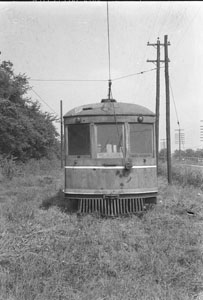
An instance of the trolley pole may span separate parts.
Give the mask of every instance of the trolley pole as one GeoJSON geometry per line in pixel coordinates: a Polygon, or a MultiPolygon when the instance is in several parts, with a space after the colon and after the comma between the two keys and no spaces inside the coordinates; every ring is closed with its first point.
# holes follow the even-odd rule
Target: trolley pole
{"type": "Polygon", "coordinates": [[[170,128],[170,101],[169,82],[169,78],[168,61],[169,63],[168,56],[168,45],[170,45],[170,44],[167,39],[168,39],[168,36],[166,34],[164,37],[165,61],[165,77],[166,95],[166,129],[167,147],[167,165],[168,183],[171,184],[172,182],[171,163],[171,147],[170,128]]]}
{"type": "Polygon", "coordinates": [[[61,137],[61,168],[63,168],[63,111],[62,104],[62,100],[60,100],[60,115],[61,131],[61,135],[60,133],[61,137]]]}
{"type": "Polygon", "coordinates": [[[156,148],[157,166],[157,173],[158,171],[158,163],[159,145],[159,118],[160,112],[159,114],[160,108],[160,62],[164,62],[164,60],[160,60],[160,47],[161,45],[164,46],[164,44],[161,44],[159,38],[157,38],[157,43],[153,44],[148,42],[147,46],[153,46],[157,48],[157,60],[147,60],[147,62],[157,63],[156,64],[156,68],[157,66],[156,73],[156,108],[155,106],[156,114],[155,132],[156,134],[156,148]]]}

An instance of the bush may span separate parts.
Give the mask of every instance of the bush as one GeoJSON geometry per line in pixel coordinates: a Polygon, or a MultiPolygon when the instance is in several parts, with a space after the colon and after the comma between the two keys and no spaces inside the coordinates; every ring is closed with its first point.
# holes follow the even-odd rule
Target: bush
{"type": "Polygon", "coordinates": [[[59,135],[53,123],[58,118],[54,115],[46,112],[45,113],[41,111],[39,103],[30,99],[26,95],[27,91],[30,89],[28,79],[24,74],[15,75],[13,69],[13,63],[3,61],[0,66],[0,134],[1,138],[0,149],[0,153],[4,155],[8,155],[16,157],[19,160],[24,162],[32,158],[39,159],[45,157],[49,157],[53,153],[57,155],[59,152],[59,144],[58,137],[59,135]]]}

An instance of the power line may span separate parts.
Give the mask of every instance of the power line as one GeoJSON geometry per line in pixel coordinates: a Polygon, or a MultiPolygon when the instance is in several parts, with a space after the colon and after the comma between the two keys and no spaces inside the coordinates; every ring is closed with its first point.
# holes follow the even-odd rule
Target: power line
{"type": "Polygon", "coordinates": [[[137,73],[127,75],[112,79],[112,81],[118,80],[130,77],[143,74],[149,72],[156,70],[158,69],[156,68],[155,68],[148,70],[139,72],[137,73]]]}
{"type": "Polygon", "coordinates": [[[40,81],[44,82],[42,81],[58,82],[95,82],[93,81],[98,82],[106,82],[109,80],[103,79],[97,79],[99,80],[95,79],[30,79],[30,81],[40,81]]]}
{"type": "MultiPolygon", "coordinates": [[[[74,79],[32,79],[31,77],[30,81],[36,81],[41,82],[39,81],[46,82],[108,82],[108,80],[106,79],[74,79]]],[[[151,69],[135,73],[126,75],[119,77],[111,79],[111,81],[114,81],[127,78],[128,77],[130,77],[138,75],[142,75],[142,74],[156,70],[158,68],[155,68],[151,69]]],[[[161,68],[163,68],[162,66],[161,68]]]]}
{"type": "Polygon", "coordinates": [[[171,83],[169,83],[171,92],[174,105],[175,109],[176,116],[177,120],[177,124],[180,125],[179,119],[178,116],[177,109],[174,97],[173,91],[171,85],[171,83]]]}
{"type": "Polygon", "coordinates": [[[51,109],[53,113],[54,111],[54,114],[58,115],[58,113],[56,113],[49,105],[45,100],[43,100],[41,96],[32,88],[31,89],[38,98],[50,108],[48,109],[51,109]]]}

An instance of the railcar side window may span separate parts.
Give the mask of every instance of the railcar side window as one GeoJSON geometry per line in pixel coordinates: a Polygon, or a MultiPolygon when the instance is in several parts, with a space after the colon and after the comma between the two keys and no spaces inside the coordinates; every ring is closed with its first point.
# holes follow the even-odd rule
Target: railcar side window
{"type": "Polygon", "coordinates": [[[140,156],[152,156],[153,154],[153,125],[151,124],[146,124],[130,123],[130,150],[131,154],[134,154],[140,156]]]}
{"type": "Polygon", "coordinates": [[[124,128],[123,124],[98,124],[96,125],[97,145],[97,157],[100,158],[116,158],[123,157],[123,153],[124,135],[124,128]]]}
{"type": "Polygon", "coordinates": [[[69,125],[68,126],[68,154],[71,155],[90,155],[90,129],[89,124],[73,124],[69,125]]]}

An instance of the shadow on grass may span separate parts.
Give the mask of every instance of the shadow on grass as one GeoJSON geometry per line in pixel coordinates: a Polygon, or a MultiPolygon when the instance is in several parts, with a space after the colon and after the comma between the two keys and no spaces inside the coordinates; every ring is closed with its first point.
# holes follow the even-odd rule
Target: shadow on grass
{"type": "Polygon", "coordinates": [[[54,196],[47,198],[43,200],[41,205],[40,206],[41,209],[47,210],[52,207],[55,206],[57,206],[61,211],[69,213],[72,212],[77,212],[78,208],[78,202],[77,200],[73,201],[68,201],[64,196],[64,194],[62,190],[59,190],[54,196]]]}

